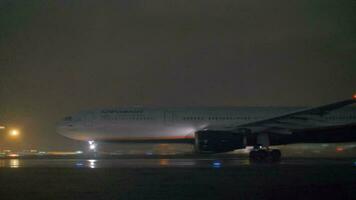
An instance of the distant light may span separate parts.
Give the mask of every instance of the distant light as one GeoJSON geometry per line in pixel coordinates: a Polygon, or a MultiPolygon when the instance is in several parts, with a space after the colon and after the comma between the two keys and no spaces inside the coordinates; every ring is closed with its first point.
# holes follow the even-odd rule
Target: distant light
{"type": "Polygon", "coordinates": [[[10,130],[9,134],[11,135],[9,136],[16,137],[19,135],[19,131],[16,129],[12,129],[14,130],[10,130]]]}
{"type": "Polygon", "coordinates": [[[220,168],[222,165],[223,164],[219,161],[214,161],[213,164],[213,168],[220,168]]]}
{"type": "Polygon", "coordinates": [[[7,127],[3,126],[0,126],[0,130],[5,129],[7,127]]]}
{"type": "Polygon", "coordinates": [[[76,163],[76,166],[79,167],[83,167],[85,165],[82,163],[76,163]]]}
{"type": "Polygon", "coordinates": [[[160,167],[161,166],[165,166],[169,165],[169,160],[167,159],[160,159],[159,162],[160,167]]]}
{"type": "Polygon", "coordinates": [[[356,94],[354,94],[353,97],[354,100],[356,100],[356,94]]]}
{"type": "Polygon", "coordinates": [[[76,151],[76,154],[82,154],[84,152],[82,151],[76,151]]]}
{"type": "Polygon", "coordinates": [[[19,157],[19,154],[13,153],[6,155],[9,157],[19,157]]]}
{"type": "Polygon", "coordinates": [[[344,151],[344,148],[342,147],[337,147],[336,150],[336,152],[340,152],[344,151]]]}

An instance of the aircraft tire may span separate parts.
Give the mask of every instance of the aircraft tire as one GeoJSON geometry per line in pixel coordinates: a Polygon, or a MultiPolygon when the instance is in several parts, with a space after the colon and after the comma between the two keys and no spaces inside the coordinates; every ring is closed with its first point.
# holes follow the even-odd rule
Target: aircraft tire
{"type": "Polygon", "coordinates": [[[250,160],[255,160],[256,158],[256,152],[257,151],[253,150],[251,152],[250,150],[249,157],[250,160]]]}
{"type": "Polygon", "coordinates": [[[260,162],[258,161],[263,161],[267,160],[268,156],[268,152],[265,150],[259,149],[261,150],[252,150],[249,155],[249,157],[251,161],[255,161],[260,162]]]}
{"type": "Polygon", "coordinates": [[[258,161],[265,161],[268,157],[268,151],[264,150],[265,149],[261,149],[256,152],[257,154],[256,158],[257,158],[258,161]]]}
{"type": "Polygon", "coordinates": [[[280,161],[281,159],[281,151],[278,149],[273,149],[272,151],[271,149],[270,155],[271,161],[276,162],[276,161],[280,161]]]}

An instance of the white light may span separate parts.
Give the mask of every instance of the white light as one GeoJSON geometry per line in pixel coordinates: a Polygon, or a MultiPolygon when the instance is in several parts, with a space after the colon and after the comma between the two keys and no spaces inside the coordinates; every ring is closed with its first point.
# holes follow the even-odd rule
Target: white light
{"type": "Polygon", "coordinates": [[[90,169],[91,168],[95,168],[96,166],[96,160],[88,160],[89,164],[90,169]]]}
{"type": "Polygon", "coordinates": [[[10,159],[10,168],[19,168],[20,167],[20,163],[18,159],[10,159]]]}
{"type": "Polygon", "coordinates": [[[96,145],[95,141],[91,140],[87,142],[89,142],[89,149],[93,151],[96,151],[97,143],[96,145]]]}
{"type": "Polygon", "coordinates": [[[90,144],[89,146],[90,150],[95,150],[96,149],[96,145],[94,144],[90,144]]]}

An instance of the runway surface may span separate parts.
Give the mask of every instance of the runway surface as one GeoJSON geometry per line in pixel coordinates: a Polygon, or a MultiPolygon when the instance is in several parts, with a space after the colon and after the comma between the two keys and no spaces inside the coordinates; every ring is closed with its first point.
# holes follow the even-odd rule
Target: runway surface
{"type": "Polygon", "coordinates": [[[287,158],[278,163],[252,163],[246,158],[237,159],[215,158],[143,159],[134,158],[128,159],[0,159],[0,199],[9,200],[53,200],[75,200],[79,199],[92,200],[122,199],[135,200],[165,199],[176,200],[186,199],[193,200],[199,199],[208,200],[234,199],[253,200],[259,199],[264,200],[291,199],[309,200],[324,199],[356,199],[356,164],[352,158],[335,159],[317,158],[287,158]]]}
{"type": "Polygon", "coordinates": [[[184,159],[170,159],[166,158],[162,159],[119,159],[102,159],[98,158],[84,159],[19,159],[0,159],[0,168],[37,168],[35,167],[44,168],[227,168],[243,166],[260,165],[270,165],[293,166],[301,166],[324,165],[326,166],[331,165],[343,165],[356,166],[356,159],[349,158],[345,159],[309,158],[288,158],[276,163],[267,162],[259,163],[250,162],[250,160],[246,158],[206,158],[184,159]]]}

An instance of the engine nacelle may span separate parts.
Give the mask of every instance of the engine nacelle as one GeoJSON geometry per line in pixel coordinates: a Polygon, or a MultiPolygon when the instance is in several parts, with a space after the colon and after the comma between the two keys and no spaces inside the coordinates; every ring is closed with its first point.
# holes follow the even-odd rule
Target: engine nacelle
{"type": "Polygon", "coordinates": [[[207,131],[202,130],[204,131],[199,131],[195,133],[195,148],[197,152],[202,153],[219,153],[232,151],[237,149],[241,149],[246,147],[246,139],[244,135],[244,134],[232,132],[224,131],[217,131],[205,130],[207,131]]]}

